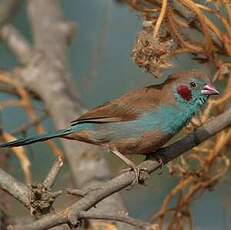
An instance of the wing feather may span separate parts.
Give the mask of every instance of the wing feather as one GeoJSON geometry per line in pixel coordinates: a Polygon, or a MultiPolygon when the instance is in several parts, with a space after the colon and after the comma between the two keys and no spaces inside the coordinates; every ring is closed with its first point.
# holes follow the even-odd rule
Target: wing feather
{"type": "Polygon", "coordinates": [[[119,98],[106,103],[87,112],[75,120],[71,124],[72,126],[81,123],[100,123],[117,122],[134,120],[138,118],[141,113],[151,110],[155,109],[159,105],[160,101],[161,87],[150,86],[145,88],[132,91],[126,94],[119,98]]]}
{"type": "Polygon", "coordinates": [[[166,104],[177,105],[172,91],[172,84],[177,84],[177,82],[186,83],[187,85],[189,79],[193,76],[202,79],[208,78],[204,74],[197,71],[190,71],[188,72],[179,73],[169,76],[163,84],[149,86],[142,89],[134,90],[128,93],[117,99],[115,99],[91,110],[81,116],[72,122],[72,125],[88,122],[89,123],[103,123],[114,122],[129,121],[133,120],[138,119],[141,114],[153,110],[157,109],[161,105],[168,105],[166,104]]]}

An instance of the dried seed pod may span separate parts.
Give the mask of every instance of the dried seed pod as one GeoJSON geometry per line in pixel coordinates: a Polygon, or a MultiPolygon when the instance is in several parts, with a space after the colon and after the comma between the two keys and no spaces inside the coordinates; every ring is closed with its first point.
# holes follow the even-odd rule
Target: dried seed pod
{"type": "MultiPolygon", "coordinates": [[[[174,52],[177,46],[174,40],[172,39],[168,39],[167,34],[162,31],[163,36],[156,38],[155,39],[153,35],[153,31],[151,28],[151,23],[148,23],[148,27],[144,27],[144,28],[138,35],[136,42],[132,51],[132,56],[133,60],[138,66],[142,68],[146,71],[149,72],[156,77],[158,76],[161,71],[170,68],[174,66],[170,63],[169,58],[174,52]]],[[[146,22],[145,25],[147,24],[146,22]]]]}

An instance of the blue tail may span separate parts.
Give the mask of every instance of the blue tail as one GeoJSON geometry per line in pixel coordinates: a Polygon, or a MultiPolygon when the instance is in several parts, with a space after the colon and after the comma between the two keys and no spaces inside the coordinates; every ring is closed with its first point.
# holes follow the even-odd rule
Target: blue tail
{"type": "Polygon", "coordinates": [[[67,135],[73,132],[75,132],[72,127],[65,129],[50,133],[47,133],[43,134],[19,139],[14,141],[1,144],[0,143],[0,147],[15,147],[20,146],[27,145],[32,143],[45,141],[53,138],[60,137],[67,135]]]}

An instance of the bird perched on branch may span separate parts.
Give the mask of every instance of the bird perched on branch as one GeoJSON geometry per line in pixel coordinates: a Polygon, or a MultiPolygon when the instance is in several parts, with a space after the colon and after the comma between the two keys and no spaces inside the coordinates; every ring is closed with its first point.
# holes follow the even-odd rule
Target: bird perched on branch
{"type": "Polygon", "coordinates": [[[139,172],[132,161],[127,158],[126,155],[133,154],[140,154],[147,155],[154,152],[168,141],[188,123],[195,113],[197,113],[206,102],[210,95],[220,94],[211,83],[206,74],[196,71],[188,71],[190,72],[179,73],[171,76],[163,83],[159,85],[153,85],[132,91],[120,97],[93,109],[84,114],[72,122],[70,126],[64,129],[53,132],[20,139],[0,145],[2,147],[15,147],[48,140],[56,137],[76,140],[102,146],[119,157],[130,167],[136,172],[136,176],[138,177],[139,172]]]}

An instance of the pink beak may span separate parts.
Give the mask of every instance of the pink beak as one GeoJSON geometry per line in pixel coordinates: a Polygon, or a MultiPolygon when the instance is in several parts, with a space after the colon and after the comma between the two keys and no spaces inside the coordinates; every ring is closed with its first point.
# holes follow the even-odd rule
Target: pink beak
{"type": "Polygon", "coordinates": [[[203,88],[201,92],[202,94],[207,95],[219,95],[220,94],[218,90],[212,85],[210,84],[206,84],[203,88]]]}

